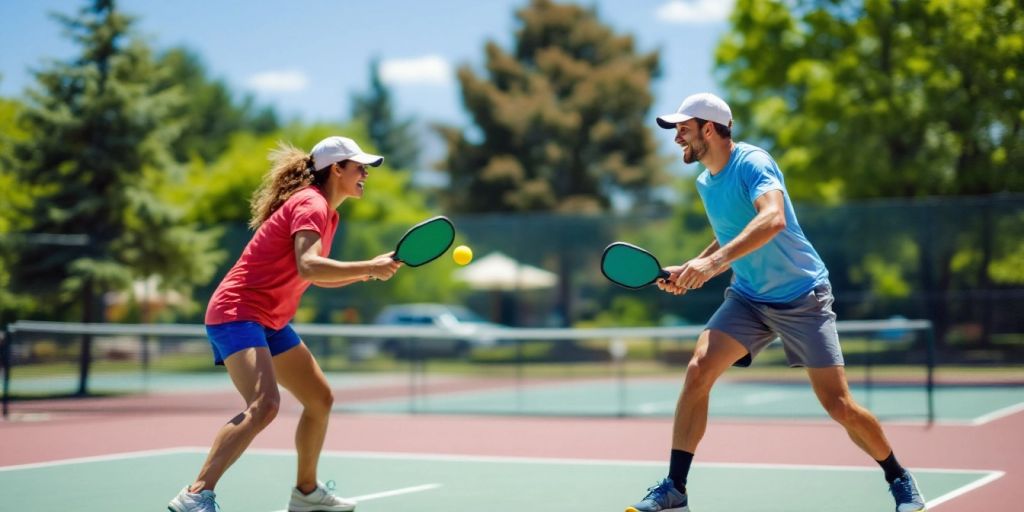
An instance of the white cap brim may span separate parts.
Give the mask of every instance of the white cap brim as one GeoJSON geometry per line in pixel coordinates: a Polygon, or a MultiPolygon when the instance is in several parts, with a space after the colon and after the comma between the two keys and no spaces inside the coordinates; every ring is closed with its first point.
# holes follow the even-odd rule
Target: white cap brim
{"type": "Polygon", "coordinates": [[[662,115],[657,118],[657,122],[660,127],[666,129],[675,129],[677,124],[693,118],[693,116],[689,116],[681,113],[671,113],[673,114],[662,115]]]}
{"type": "Polygon", "coordinates": [[[364,153],[360,153],[362,154],[357,154],[348,158],[350,160],[352,160],[361,164],[368,165],[375,167],[381,165],[384,159],[382,156],[364,153]]]}

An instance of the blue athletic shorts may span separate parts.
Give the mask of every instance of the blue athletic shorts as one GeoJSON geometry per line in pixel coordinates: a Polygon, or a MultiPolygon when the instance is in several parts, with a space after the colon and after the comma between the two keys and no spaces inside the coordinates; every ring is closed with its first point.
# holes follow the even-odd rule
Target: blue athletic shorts
{"type": "Polygon", "coordinates": [[[237,321],[214,325],[206,325],[206,329],[213,351],[215,364],[222,365],[225,358],[245,348],[264,347],[268,348],[272,356],[280,354],[301,343],[301,339],[289,324],[279,330],[267,328],[254,321],[237,321]]]}

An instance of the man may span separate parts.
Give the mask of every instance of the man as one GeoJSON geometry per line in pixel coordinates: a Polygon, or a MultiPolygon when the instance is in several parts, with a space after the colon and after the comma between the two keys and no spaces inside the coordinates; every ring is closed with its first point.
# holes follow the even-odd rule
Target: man
{"type": "Polygon", "coordinates": [[[675,142],[683,148],[684,163],[701,162],[706,169],[697,177],[697,186],[716,238],[700,255],[678,266],[668,267],[670,276],[657,284],[662,290],[677,295],[700,287],[709,279],[731,268],[734,274],[724,300],[699,337],[675,411],[669,476],[654,486],[643,500],[625,510],[629,512],[689,512],[686,482],[693,455],[706,429],[711,386],[730,365],[748,366],[763,348],[780,336],[790,366],[804,366],[817,397],[832,418],[845,428],[852,441],[881,465],[899,512],[922,511],[926,506],[912,476],[897,461],[877,419],[853,399],[848,387],[832,309],[833,298],[825,265],[800,229],[778,165],[764,149],[731,140],[732,114],[726,102],[710,93],[688,96],[676,112],[656,119],[662,128],[676,130],[675,142]]]}

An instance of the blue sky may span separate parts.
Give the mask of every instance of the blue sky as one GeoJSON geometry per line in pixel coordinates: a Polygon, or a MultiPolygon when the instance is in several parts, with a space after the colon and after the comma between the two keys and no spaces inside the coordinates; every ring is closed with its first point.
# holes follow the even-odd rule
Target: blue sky
{"type": "MultiPolygon", "coordinates": [[[[212,74],[227,81],[235,90],[253,93],[261,103],[274,105],[285,118],[298,117],[308,121],[347,119],[352,95],[367,89],[370,59],[381,59],[384,79],[395,95],[399,116],[466,126],[469,120],[462,108],[454,70],[467,62],[479,71],[483,61],[483,44],[489,39],[508,49],[517,25],[513,13],[529,0],[292,0],[176,0],[172,2],[152,0],[120,0],[119,9],[138,17],[137,29],[157,49],[183,45],[199,53],[212,74]]],[[[580,3],[597,7],[600,19],[620,33],[635,35],[640,51],[662,50],[663,77],[654,84],[655,101],[649,117],[673,111],[687,94],[703,91],[721,92],[712,78],[713,51],[726,26],[733,0],[589,0],[580,3]]],[[[29,71],[50,58],[64,59],[76,53],[48,12],[73,13],[85,2],[78,0],[2,0],[0,10],[0,97],[20,97],[33,80],[29,71]]]]}

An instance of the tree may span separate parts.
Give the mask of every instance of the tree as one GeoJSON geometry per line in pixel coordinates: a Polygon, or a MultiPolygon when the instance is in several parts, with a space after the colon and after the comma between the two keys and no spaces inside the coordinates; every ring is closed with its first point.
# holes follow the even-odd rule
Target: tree
{"type": "MultiPolygon", "coordinates": [[[[1024,12],[1014,0],[884,1],[789,1],[738,0],[729,29],[717,49],[716,61],[742,134],[767,146],[777,156],[795,198],[833,203],[852,198],[978,195],[1024,191],[1024,74],[1024,12]]],[[[993,257],[995,227],[989,211],[947,220],[958,229],[937,229],[939,209],[918,224],[896,223],[879,236],[879,255],[865,254],[864,271],[881,278],[871,261],[890,261],[886,254],[909,237],[919,237],[918,264],[924,294],[941,340],[948,317],[946,292],[966,275],[976,288],[991,290],[1001,262],[1019,257],[993,257]],[[957,262],[971,261],[969,268],[957,268],[957,262]]],[[[991,310],[990,298],[981,307],[991,310]]]]}
{"type": "MultiPolygon", "coordinates": [[[[180,127],[169,116],[183,100],[179,90],[159,87],[160,70],[143,42],[129,39],[133,20],[118,11],[113,0],[93,0],[74,17],[57,15],[70,38],[81,48],[81,55],[66,62],[55,62],[34,74],[38,85],[29,92],[22,120],[31,137],[14,147],[14,168],[20,181],[42,190],[25,212],[30,221],[25,234],[80,235],[86,242],[62,247],[29,242],[19,247],[11,281],[16,289],[33,293],[48,307],[47,316],[66,320],[76,310],[81,321],[92,322],[102,320],[100,299],[105,291],[127,288],[131,281],[155,274],[163,277],[164,287],[183,289],[209,279],[220,256],[214,249],[214,233],[197,231],[181,222],[181,213],[160,200],[153,191],[166,177],[165,167],[170,162],[165,150],[180,127]]],[[[79,393],[85,393],[89,364],[89,338],[85,336],[79,393]]]]}
{"type": "Polygon", "coordinates": [[[381,153],[386,157],[390,168],[408,170],[415,168],[421,149],[414,130],[414,121],[410,119],[404,120],[396,120],[391,93],[382,81],[380,73],[380,63],[377,58],[370,62],[370,83],[368,92],[355,95],[352,100],[352,118],[366,124],[369,138],[381,153]]]}
{"type": "Polygon", "coordinates": [[[1024,103],[1024,14],[1014,0],[952,0],[944,2],[835,1],[807,0],[793,2],[738,0],[729,29],[717,50],[717,65],[743,136],[762,142],[773,150],[794,184],[792,192],[796,198],[818,199],[968,195],[1024,191],[1024,121],[1020,116],[1024,103]]]}
{"type": "Polygon", "coordinates": [[[35,192],[19,182],[13,170],[13,146],[26,140],[28,136],[27,132],[17,125],[17,121],[23,108],[19,101],[8,99],[0,99],[0,211],[6,212],[0,218],[0,326],[16,318],[18,314],[31,309],[32,301],[30,296],[13,292],[10,287],[11,273],[15,256],[13,232],[18,231],[29,225],[27,216],[17,214],[31,204],[35,192]]]}
{"type": "Polygon", "coordinates": [[[176,161],[185,162],[195,155],[207,162],[212,162],[226,149],[233,134],[239,131],[251,131],[258,134],[270,133],[278,128],[277,115],[271,107],[257,107],[250,95],[244,96],[240,101],[236,101],[232,92],[223,81],[210,78],[199,56],[184,48],[173,48],[160,55],[156,65],[164,71],[157,81],[157,89],[178,88],[188,93],[188,101],[178,103],[172,116],[181,120],[180,134],[172,141],[171,152],[176,161]]]}
{"type": "Polygon", "coordinates": [[[620,193],[644,202],[652,184],[661,183],[653,139],[644,119],[651,103],[650,82],[658,73],[659,53],[637,54],[632,36],[618,35],[601,23],[595,10],[543,0],[534,0],[516,14],[521,24],[509,53],[490,40],[485,46],[487,75],[479,78],[468,65],[457,70],[463,102],[480,134],[470,138],[459,129],[448,126],[437,127],[448,146],[447,158],[438,166],[450,173],[449,208],[466,212],[523,211],[592,212],[608,210],[613,194],[620,193]]]}

